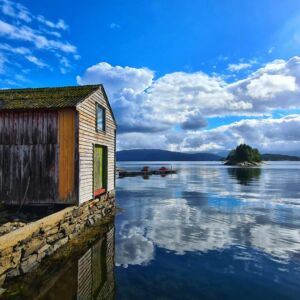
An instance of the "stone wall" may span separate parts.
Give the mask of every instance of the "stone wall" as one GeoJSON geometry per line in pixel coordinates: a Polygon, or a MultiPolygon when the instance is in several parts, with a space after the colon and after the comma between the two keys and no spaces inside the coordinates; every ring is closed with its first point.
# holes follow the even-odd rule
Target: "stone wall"
{"type": "Polygon", "coordinates": [[[107,216],[113,213],[115,209],[115,196],[113,191],[94,200],[89,201],[80,206],[74,206],[66,208],[58,212],[41,219],[0,237],[0,290],[7,277],[15,277],[29,272],[42,261],[45,257],[49,256],[88,226],[90,226],[107,216]]]}

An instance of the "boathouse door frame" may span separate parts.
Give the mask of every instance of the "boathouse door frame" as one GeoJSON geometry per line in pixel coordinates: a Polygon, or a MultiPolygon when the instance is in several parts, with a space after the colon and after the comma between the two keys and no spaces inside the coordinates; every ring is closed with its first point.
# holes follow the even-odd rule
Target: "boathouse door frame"
{"type": "Polygon", "coordinates": [[[93,192],[94,198],[98,196],[107,192],[108,178],[108,147],[100,144],[93,144],[93,192]]]}

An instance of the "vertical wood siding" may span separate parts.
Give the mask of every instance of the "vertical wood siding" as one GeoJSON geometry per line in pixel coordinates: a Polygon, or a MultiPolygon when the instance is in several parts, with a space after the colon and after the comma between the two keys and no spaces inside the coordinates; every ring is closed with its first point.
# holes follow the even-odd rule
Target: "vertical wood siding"
{"type": "Polygon", "coordinates": [[[93,176],[93,149],[95,144],[106,146],[108,154],[107,161],[107,189],[109,191],[114,189],[115,164],[115,131],[116,127],[111,113],[101,89],[100,89],[77,106],[79,121],[79,197],[79,202],[82,203],[91,199],[94,197],[93,192],[93,187],[94,183],[93,176]],[[96,102],[106,109],[106,128],[105,132],[96,132],[96,102]]]}
{"type": "Polygon", "coordinates": [[[60,201],[65,202],[75,202],[76,200],[74,185],[75,177],[75,109],[62,109],[58,111],[59,141],[59,197],[60,201]]]}
{"type": "Polygon", "coordinates": [[[11,111],[7,112],[0,112],[0,200],[4,201],[8,204],[13,204],[22,205],[27,204],[52,203],[57,197],[58,159],[58,152],[57,125],[58,123],[57,112],[53,111],[11,111]]]}

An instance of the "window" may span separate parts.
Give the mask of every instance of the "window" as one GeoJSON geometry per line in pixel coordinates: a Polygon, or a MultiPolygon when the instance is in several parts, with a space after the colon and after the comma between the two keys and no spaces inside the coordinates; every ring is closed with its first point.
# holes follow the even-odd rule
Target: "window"
{"type": "Polygon", "coordinates": [[[96,130],[99,131],[105,131],[105,109],[101,106],[98,103],[96,106],[96,130]]]}

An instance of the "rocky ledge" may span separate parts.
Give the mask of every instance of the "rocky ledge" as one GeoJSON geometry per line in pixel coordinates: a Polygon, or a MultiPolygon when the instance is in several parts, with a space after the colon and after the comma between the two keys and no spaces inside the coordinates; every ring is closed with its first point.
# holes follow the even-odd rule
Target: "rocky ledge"
{"type": "Polygon", "coordinates": [[[0,295],[4,291],[2,287],[6,279],[30,272],[34,268],[46,257],[49,256],[79,233],[86,227],[90,227],[96,222],[114,213],[115,207],[114,190],[94,200],[89,201],[79,206],[68,207],[58,212],[31,223],[27,224],[8,224],[3,231],[12,230],[0,237],[0,295]]]}
{"type": "Polygon", "coordinates": [[[27,224],[26,223],[20,222],[15,221],[17,222],[8,222],[2,225],[0,225],[0,236],[1,236],[8,233],[13,231],[21,227],[23,227],[27,224]]]}

